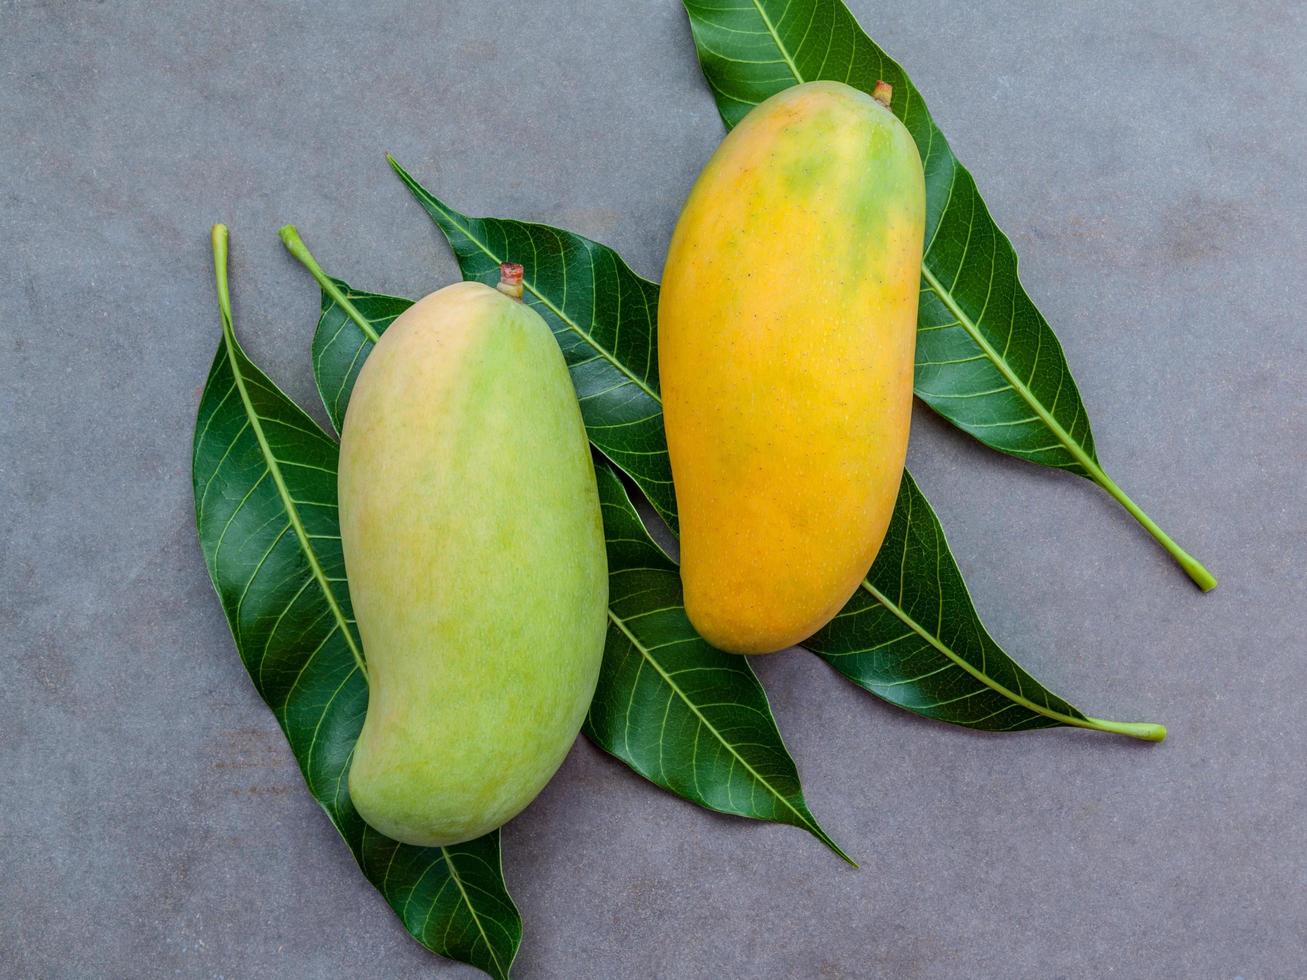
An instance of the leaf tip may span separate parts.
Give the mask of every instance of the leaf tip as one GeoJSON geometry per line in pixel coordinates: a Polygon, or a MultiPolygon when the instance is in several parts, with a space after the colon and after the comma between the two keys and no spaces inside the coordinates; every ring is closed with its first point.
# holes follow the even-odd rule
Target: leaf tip
{"type": "Polygon", "coordinates": [[[393,155],[387,152],[386,157],[387,161],[392,169],[401,180],[418,199],[421,203],[425,190],[407,171],[397,160],[393,155]]]}
{"type": "Polygon", "coordinates": [[[840,847],[809,815],[811,822],[806,828],[820,841],[845,862],[855,869],[860,869],[860,864],[840,847]]]}
{"type": "Polygon", "coordinates": [[[860,866],[859,862],[846,852],[830,838],[826,838],[825,842],[830,849],[834,851],[834,853],[855,870],[860,870],[860,866]]]}

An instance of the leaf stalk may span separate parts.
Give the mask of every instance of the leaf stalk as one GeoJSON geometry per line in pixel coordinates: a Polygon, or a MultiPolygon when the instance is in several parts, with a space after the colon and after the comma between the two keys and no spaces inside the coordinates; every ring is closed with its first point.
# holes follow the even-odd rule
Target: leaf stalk
{"type": "Polygon", "coordinates": [[[1096,459],[1068,433],[1053,415],[1015,374],[1007,362],[984,337],[975,321],[960,307],[949,289],[943,286],[928,265],[922,262],[922,278],[1008,383],[1024,400],[1092,480],[1105,490],[1125,508],[1172,556],[1204,593],[1216,587],[1217,580],[1203,565],[1186,552],[1145,514],[1106,473],[1096,459]]]}
{"type": "Polygon", "coordinates": [[[254,407],[236,355],[240,348],[234,332],[228,277],[229,230],[224,224],[215,224],[210,232],[214,257],[215,281],[226,353],[231,369],[234,387],[238,392],[272,480],[282,501],[290,526],[299,542],[301,550],[312,574],[321,588],[323,595],[337,622],[359,672],[366,681],[368,674],[365,660],[349,628],[348,623],[324,572],[271,447],[259,416],[254,407]]]}
{"type": "Polygon", "coordinates": [[[1167,730],[1164,726],[1160,724],[1137,722],[1119,722],[1090,717],[1086,717],[1087,726],[1102,731],[1153,742],[1161,742],[1166,738],[1167,730]]]}
{"type": "Polygon", "coordinates": [[[1203,592],[1209,592],[1217,586],[1218,582],[1215,576],[1200,562],[1183,549],[1152,520],[1098,465],[1090,467],[1091,478],[1125,508],[1128,513],[1158,541],[1203,592]]]}
{"type": "Polygon", "coordinates": [[[345,312],[373,344],[378,342],[379,336],[371,324],[351,302],[333,279],[323,270],[301,238],[294,224],[286,224],[279,231],[279,236],[287,249],[311,274],[321,287],[345,312]]]}

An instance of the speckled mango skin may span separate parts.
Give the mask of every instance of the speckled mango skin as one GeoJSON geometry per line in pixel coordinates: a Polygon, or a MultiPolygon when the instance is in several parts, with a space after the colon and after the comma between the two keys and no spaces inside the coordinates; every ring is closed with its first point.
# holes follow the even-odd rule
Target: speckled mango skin
{"type": "Polygon", "coordinates": [[[529,308],[482,284],[461,282],[429,295],[401,315],[381,337],[356,380],[343,428],[338,480],[340,524],[350,595],[364,647],[369,679],[368,709],[348,776],[352,804],[370,825],[393,839],[427,847],[471,840],[505,823],[533,800],[558,768],[576,738],[596,686],[607,622],[607,565],[596,482],[580,411],[564,359],[545,322],[529,308]]]}
{"type": "Polygon", "coordinates": [[[869,568],[887,531],[902,474],[910,426],[916,322],[924,229],[924,178],[916,146],[893,114],[866,94],[836,82],[794,86],[760,104],[724,139],[693,187],[672,237],[663,277],[658,318],[659,371],[669,449],[681,527],[681,566],[687,614],[704,639],[724,650],[751,654],[781,650],[813,634],[839,612],[869,568]]]}

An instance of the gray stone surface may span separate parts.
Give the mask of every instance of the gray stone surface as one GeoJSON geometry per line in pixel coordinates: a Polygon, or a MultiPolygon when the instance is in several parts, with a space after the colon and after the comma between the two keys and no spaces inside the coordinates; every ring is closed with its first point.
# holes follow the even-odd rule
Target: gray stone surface
{"type": "MultiPolygon", "coordinates": [[[[504,834],[506,871],[526,922],[520,977],[1290,977],[1307,964],[1307,760],[1302,684],[1307,624],[1303,294],[1307,281],[1305,8],[1294,1],[1067,4],[853,1],[863,22],[912,74],[1021,255],[1024,281],[1058,331],[1085,396],[1105,464],[1146,509],[1222,578],[1218,591],[1202,597],[1122,511],[1087,482],[998,457],[919,410],[911,457],[994,635],[1048,684],[1099,715],[1167,722],[1172,738],[1156,747],[1071,730],[993,738],[922,721],[872,701],[808,655],[790,651],[757,664],[817,815],[864,866],[855,873],[799,831],[712,816],[656,790],[587,744],[579,744],[555,782],[504,834]]],[[[277,242],[276,227],[293,219],[328,267],[363,287],[417,296],[457,277],[450,254],[382,161],[387,149],[462,209],[557,223],[612,244],[641,272],[655,278],[681,198],[722,132],[674,0],[481,3],[181,3],[0,0],[0,646],[9,665],[0,692],[0,974],[19,977],[199,977],[472,976],[412,943],[305,792],[281,735],[242,671],[196,546],[188,465],[195,405],[218,335],[206,232],[216,219],[231,224],[238,328],[252,356],[317,413],[306,356],[318,291],[277,242]]]]}

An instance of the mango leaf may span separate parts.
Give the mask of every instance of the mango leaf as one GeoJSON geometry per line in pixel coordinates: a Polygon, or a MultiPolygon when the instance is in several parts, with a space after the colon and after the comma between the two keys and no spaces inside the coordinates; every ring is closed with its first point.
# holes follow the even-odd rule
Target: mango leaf
{"type": "MultiPolygon", "coordinates": [[[[813,818],[803,798],[796,767],[785,748],[761,686],[745,660],[711,648],[695,634],[682,610],[677,568],[650,539],[617,477],[602,460],[596,468],[604,519],[610,574],[610,623],[598,689],[585,729],[593,741],[655,784],[687,800],[721,812],[793,825],[807,830],[842,857],[850,860],[813,818]]],[[[281,229],[283,243],[314,275],[322,289],[322,312],[315,335],[315,352],[329,340],[342,351],[362,351],[361,356],[314,357],[315,381],[339,429],[348,402],[334,399],[334,392],[349,391],[370,346],[409,301],[358,291],[324,273],[292,225],[281,229]]]]}
{"type": "Polygon", "coordinates": [[[806,829],[851,864],[855,864],[817,824],[803,798],[796,767],[782,741],[764,691],[745,658],[716,650],[699,637],[684,613],[678,568],[649,536],[618,477],[602,464],[597,470],[608,551],[610,584],[609,627],[599,684],[586,721],[585,733],[597,744],[655,784],[695,803],[725,813],[788,824],[806,829]]]}
{"type": "Polygon", "coordinates": [[[453,247],[465,279],[495,284],[501,261],[521,262],[525,269],[525,299],[552,329],[569,365],[591,441],[605,456],[639,484],[660,517],[675,529],[676,517],[670,466],[662,433],[661,408],[654,343],[658,287],[638,276],[610,249],[577,235],[543,225],[469,217],[454,211],[423,189],[393,158],[389,162],[453,247]],[[608,300],[601,305],[596,300],[601,294],[608,300]]]}
{"type": "Polygon", "coordinates": [[[312,341],[312,361],[315,384],[336,433],[342,432],[348,401],[358,374],[381,333],[414,302],[409,299],[355,290],[343,281],[331,277],[323,270],[302,240],[296,228],[289,224],[281,228],[279,234],[287,250],[313,275],[321,289],[321,311],[312,341]]]}
{"type": "MultiPolygon", "coordinates": [[[[844,675],[891,702],[916,713],[970,727],[989,728],[1011,724],[1022,710],[1055,724],[1091,728],[1152,740],[1162,737],[1164,729],[1157,725],[1111,722],[1089,718],[1040,686],[993,642],[980,624],[929,504],[905,472],[887,542],[921,540],[928,529],[939,536],[936,548],[904,547],[894,560],[891,543],[884,545],[867,579],[870,585],[883,580],[886,563],[913,585],[913,593],[904,588],[904,607],[898,606],[898,590],[890,589],[870,597],[886,615],[843,615],[864,608],[870,594],[865,586],[843,610],[837,635],[820,634],[822,647],[838,656],[858,652],[872,654],[894,643],[896,656],[844,660],[844,675]],[[930,682],[919,679],[928,672],[952,683],[948,696],[955,708],[932,704],[930,682]],[[898,639],[910,622],[920,629],[921,644],[913,651],[898,639]],[[922,613],[923,603],[913,597],[933,595],[937,609],[932,617],[922,613]],[[1002,707],[995,697],[1014,703],[1011,717],[986,716],[1002,707]],[[979,631],[986,639],[969,645],[961,639],[979,631]],[[939,576],[935,594],[924,591],[939,576]]],[[[568,259],[563,243],[574,253],[590,254],[605,247],[566,232],[550,229],[555,245],[545,244],[541,227],[495,218],[512,242],[541,242],[539,247],[559,249],[559,254],[546,256],[546,262],[566,274],[568,259]]],[[[454,215],[464,227],[474,224],[415,184],[411,177],[401,174],[420,201],[431,200],[442,213],[454,215]]],[[[507,260],[522,263],[528,278],[540,254],[538,249],[506,252],[507,260]]],[[[591,300],[597,318],[617,298],[597,289],[591,300]]],[[[652,349],[657,334],[651,323],[643,339],[652,349]]],[[[658,449],[666,454],[659,417],[658,449]]],[[[329,278],[320,270],[315,273],[321,283],[329,278]]],[[[479,271],[479,263],[469,263],[469,270],[479,271]]]]}
{"type": "Polygon", "coordinates": [[[1216,586],[1215,577],[1170,539],[1108,476],[1098,461],[1088,418],[1059,341],[1018,280],[1016,251],[991,217],[970,173],[959,162],[905,72],[868,37],[841,0],[683,0],[702,68],[727,128],[733,127],[755,105],[789,86],[819,80],[841,81],[870,94],[878,79],[892,84],[892,109],[915,139],[926,176],[927,212],[915,379],[916,394],[935,411],[991,448],[1040,464],[1068,470],[1097,482],[1146,528],[1205,592],[1216,586]]]}
{"type": "Polygon", "coordinates": [[[503,882],[498,831],[454,848],[421,848],[399,844],[369,828],[350,804],[346,774],[367,705],[366,667],[347,592],[337,521],[337,444],[249,360],[234,336],[227,283],[227,232],[215,225],[213,243],[222,336],[199,406],[194,443],[193,474],[197,529],[210,576],[221,601],[239,653],[256,688],[282,727],[310,790],[352,852],[363,872],[390,904],[414,938],[433,952],[477,966],[493,977],[507,978],[521,938],[521,918],[503,882]]]}
{"type": "Polygon", "coordinates": [[[922,716],[982,730],[1015,731],[1064,725],[1094,729],[1155,741],[1165,738],[1163,726],[1145,723],[1123,723],[1088,717],[1059,697],[1046,690],[994,642],[977,615],[960,572],[948,548],[940,523],[910,475],[905,472],[890,528],[882,548],[857,593],[829,625],[803,643],[848,679],[883,699],[922,716]]]}

